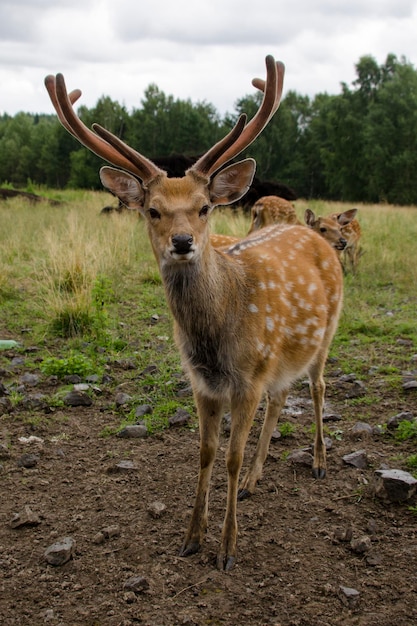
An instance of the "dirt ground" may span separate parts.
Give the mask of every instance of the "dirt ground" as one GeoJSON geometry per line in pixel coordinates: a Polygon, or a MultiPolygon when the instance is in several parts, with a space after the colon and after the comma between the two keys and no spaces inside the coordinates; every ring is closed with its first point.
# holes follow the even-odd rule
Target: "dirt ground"
{"type": "MultiPolygon", "coordinates": [[[[416,452],[410,442],[399,444],[392,437],[378,434],[355,436],[351,429],[364,413],[360,405],[347,408],[345,391],[336,384],[339,376],[329,364],[327,375],[328,388],[326,412],[341,415],[341,421],[327,423],[334,432],[325,481],[314,481],[309,467],[292,463],[286,454],[311,444],[311,408],[306,387],[301,384],[295,389],[285,419],[299,425],[293,435],[273,441],[264,469],[264,476],[252,498],[239,503],[238,563],[230,573],[217,572],[215,565],[226,496],[224,456],[228,435],[223,433],[212,484],[208,533],[200,553],[185,559],[177,556],[192,508],[198,465],[198,429],[174,428],[141,440],[101,435],[105,426],[120,424],[120,416],[108,409],[112,390],[103,385],[92,406],[57,408],[51,413],[44,409],[19,407],[0,416],[0,441],[3,445],[0,461],[0,619],[2,626],[34,626],[45,624],[68,626],[176,626],[212,625],[267,626],[414,626],[417,622],[417,518],[408,504],[385,504],[373,495],[374,471],[382,466],[404,468],[403,458],[416,452]],[[66,536],[75,542],[72,558],[63,565],[53,566],[44,559],[48,547],[66,536]],[[346,464],[341,457],[362,448],[366,451],[368,464],[363,470],[346,464]],[[13,527],[12,521],[29,506],[36,523],[13,527]],[[24,454],[36,455],[34,467],[21,466],[24,454]],[[158,514],[155,503],[160,502],[167,508],[158,514]]],[[[366,422],[376,426],[401,411],[416,411],[416,393],[392,389],[374,375],[366,383],[380,400],[366,409],[366,422]]],[[[254,451],[262,414],[260,409],[246,449],[247,457],[254,451]]],[[[7,386],[25,370],[17,368],[2,378],[7,386]]],[[[45,377],[35,391],[54,394],[45,377]]],[[[119,384],[124,373],[117,372],[119,384]]],[[[2,359],[14,357],[3,353],[2,359]]]]}

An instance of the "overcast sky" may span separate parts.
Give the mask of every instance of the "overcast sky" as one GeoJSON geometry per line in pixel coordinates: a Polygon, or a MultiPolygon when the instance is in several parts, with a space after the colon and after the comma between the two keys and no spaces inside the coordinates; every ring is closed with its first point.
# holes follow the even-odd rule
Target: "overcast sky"
{"type": "Polygon", "coordinates": [[[372,55],[380,65],[389,53],[403,57],[417,68],[417,0],[205,0],[159,0],[149,3],[142,0],[0,0],[0,112],[14,115],[18,112],[54,113],[42,81],[46,74],[63,72],[69,89],[80,88],[83,93],[80,103],[92,108],[102,95],[107,95],[128,109],[139,108],[146,87],[153,82],[166,94],[179,98],[212,103],[220,113],[233,112],[236,100],[254,92],[250,79],[265,76],[264,58],[269,53],[286,64],[284,94],[290,89],[312,97],[318,93],[339,94],[342,81],[350,85],[355,78],[355,65],[363,55],[372,55]]]}

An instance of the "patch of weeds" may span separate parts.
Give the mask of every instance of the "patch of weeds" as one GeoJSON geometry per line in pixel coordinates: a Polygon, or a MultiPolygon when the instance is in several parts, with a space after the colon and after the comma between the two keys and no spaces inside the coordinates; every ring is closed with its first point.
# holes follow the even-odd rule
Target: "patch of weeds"
{"type": "Polygon", "coordinates": [[[42,372],[47,375],[54,375],[59,378],[63,378],[67,375],[78,375],[83,378],[94,371],[94,367],[91,361],[82,354],[71,354],[65,358],[50,357],[43,360],[40,366],[42,372]]]}
{"type": "Polygon", "coordinates": [[[341,441],[343,437],[344,431],[341,429],[337,429],[337,428],[333,430],[329,430],[329,435],[337,441],[341,441]]]}
{"type": "Polygon", "coordinates": [[[408,507],[408,510],[415,515],[417,515],[417,505],[412,505],[408,507]]]}
{"type": "Polygon", "coordinates": [[[404,441],[412,439],[417,438],[417,421],[411,421],[404,420],[399,423],[394,435],[395,439],[399,441],[404,441]]]}
{"type": "Polygon", "coordinates": [[[375,396],[367,396],[367,395],[362,397],[349,399],[347,400],[347,404],[350,406],[374,406],[374,405],[378,404],[379,399],[375,396]]]}
{"type": "Polygon", "coordinates": [[[406,464],[408,468],[413,469],[417,469],[417,454],[412,454],[414,455],[410,455],[406,460],[406,464]]]}
{"type": "Polygon", "coordinates": [[[295,425],[289,422],[284,422],[278,425],[278,430],[283,438],[292,436],[294,433],[296,429],[295,425]]]}

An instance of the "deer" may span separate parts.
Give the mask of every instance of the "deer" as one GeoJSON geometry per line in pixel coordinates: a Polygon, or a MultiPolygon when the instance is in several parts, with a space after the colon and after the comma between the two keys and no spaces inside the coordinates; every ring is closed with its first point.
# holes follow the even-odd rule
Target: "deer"
{"type": "Polygon", "coordinates": [[[251,208],[251,222],[248,233],[249,234],[259,229],[269,225],[282,223],[287,224],[300,224],[293,204],[289,201],[278,196],[271,195],[259,198],[251,208]]]}
{"type": "MultiPolygon", "coordinates": [[[[251,223],[249,229],[248,234],[272,224],[292,224],[303,225],[297,216],[294,205],[290,202],[278,196],[265,196],[257,201],[253,206],[251,210],[251,223]]],[[[304,221],[306,225],[314,230],[327,240],[329,244],[337,250],[339,254],[344,250],[348,242],[344,235],[343,227],[347,227],[354,218],[357,210],[352,210],[338,214],[337,218],[333,216],[323,217],[316,217],[314,213],[311,209],[306,209],[304,216],[304,221]]],[[[219,238],[218,243],[222,248],[228,244],[226,239],[220,240],[219,238]]],[[[217,242],[215,238],[214,246],[217,242]]]]}
{"type": "Polygon", "coordinates": [[[199,422],[199,469],[193,510],[179,554],[183,558],[201,550],[208,523],[210,481],[219,443],[221,419],[227,406],[231,408],[231,428],[226,456],[227,486],[225,512],[217,561],[219,570],[228,571],[235,565],[237,556],[237,502],[252,495],[261,476],[272,434],[293,382],[308,374],[316,424],[312,470],[314,478],[323,479],[326,474],[326,456],[322,418],[325,390],[324,369],[330,344],[336,330],[343,299],[343,276],[334,250],[312,230],[294,225],[273,225],[239,240],[225,251],[211,245],[209,217],[215,207],[228,205],[245,195],[254,176],[256,164],[252,158],[229,163],[254,141],[278,109],[283,87],[284,65],[269,54],[266,58],[266,79],[253,79],[252,85],[264,93],[254,116],[248,121],[243,113],[228,133],[195,162],[181,178],[170,178],[147,158],[99,125],[87,128],[74,111],[73,104],[81,94],[80,90],[67,92],[63,74],[46,76],[45,84],[59,119],[65,128],[87,147],[109,163],[100,169],[100,182],[129,208],[140,211],[144,218],[151,245],[161,276],[167,302],[173,316],[175,340],[181,355],[183,366],[190,379],[199,422]],[[247,470],[240,480],[246,444],[258,405],[265,392],[267,408],[260,436],[247,470]]]}
{"type": "Polygon", "coordinates": [[[338,223],[341,229],[342,234],[346,241],[346,245],[344,249],[341,261],[344,272],[347,273],[348,265],[353,274],[356,274],[359,260],[363,253],[359,243],[362,234],[360,224],[356,217],[358,209],[354,208],[344,212],[338,213],[333,213],[329,216],[338,223]]]}

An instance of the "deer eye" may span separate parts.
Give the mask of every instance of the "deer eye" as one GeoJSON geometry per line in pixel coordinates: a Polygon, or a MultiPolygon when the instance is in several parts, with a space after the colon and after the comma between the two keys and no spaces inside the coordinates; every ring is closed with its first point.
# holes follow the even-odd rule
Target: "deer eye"
{"type": "Polygon", "coordinates": [[[161,218],[161,214],[156,209],[151,207],[148,212],[151,219],[159,219],[161,218]]]}
{"type": "Polygon", "coordinates": [[[320,232],[324,233],[325,232],[327,231],[326,227],[320,227],[320,232]]]}
{"type": "Polygon", "coordinates": [[[202,217],[207,216],[207,215],[209,211],[209,207],[208,205],[204,205],[200,210],[199,212],[199,216],[202,217]]]}

